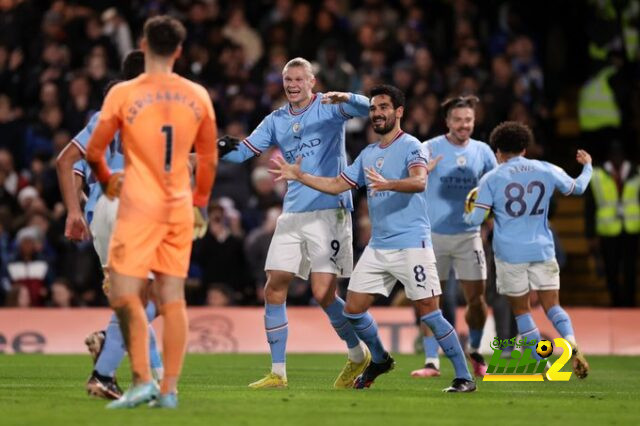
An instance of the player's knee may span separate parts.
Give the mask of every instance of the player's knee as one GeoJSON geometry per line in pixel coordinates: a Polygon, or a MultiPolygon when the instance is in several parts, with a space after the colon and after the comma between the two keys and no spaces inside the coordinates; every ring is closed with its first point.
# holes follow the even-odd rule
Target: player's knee
{"type": "Polygon", "coordinates": [[[439,309],[439,297],[429,297],[431,298],[422,299],[415,302],[417,306],[420,316],[428,314],[438,309],[439,309]]]}
{"type": "Polygon", "coordinates": [[[313,297],[318,303],[324,307],[324,305],[332,303],[335,299],[335,287],[328,285],[312,285],[311,288],[313,297]]]}

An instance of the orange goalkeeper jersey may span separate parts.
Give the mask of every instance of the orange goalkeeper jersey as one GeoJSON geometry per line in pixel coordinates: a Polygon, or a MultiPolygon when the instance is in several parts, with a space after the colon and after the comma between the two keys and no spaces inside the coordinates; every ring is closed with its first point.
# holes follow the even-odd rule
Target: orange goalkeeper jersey
{"type": "Polygon", "coordinates": [[[109,92],[104,102],[99,119],[89,142],[87,150],[87,159],[100,182],[107,182],[110,172],[105,160],[104,152],[116,131],[120,130],[125,161],[124,180],[120,197],[119,217],[128,217],[133,213],[159,222],[172,223],[193,219],[192,205],[206,206],[214,180],[217,163],[217,134],[213,106],[206,90],[201,86],[175,74],[145,74],[134,79],[117,84],[109,92]],[[192,192],[190,181],[189,154],[195,144],[197,158],[196,183],[192,192]]]}

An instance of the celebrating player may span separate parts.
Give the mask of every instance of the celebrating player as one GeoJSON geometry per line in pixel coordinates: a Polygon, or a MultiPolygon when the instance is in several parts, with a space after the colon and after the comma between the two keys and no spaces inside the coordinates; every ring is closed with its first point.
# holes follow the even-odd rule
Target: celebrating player
{"type": "MultiPolygon", "coordinates": [[[[482,176],[497,165],[495,156],[487,144],[470,138],[473,132],[475,115],[474,108],[479,99],[474,96],[464,96],[447,100],[442,104],[445,110],[448,133],[424,142],[431,157],[442,156],[442,160],[431,174],[427,192],[429,200],[428,212],[431,223],[433,244],[439,276],[443,287],[453,266],[456,279],[460,280],[467,305],[465,318],[469,328],[469,356],[476,377],[483,377],[487,368],[483,356],[478,352],[487,315],[487,305],[485,299],[485,282],[487,275],[485,257],[479,226],[471,226],[462,220],[465,198],[469,191],[476,186],[482,176]]],[[[422,326],[425,355],[425,367],[410,373],[415,377],[440,376],[439,368],[438,347],[435,339],[427,327],[422,326]]]]}
{"type": "MultiPolygon", "coordinates": [[[[550,199],[556,188],[565,195],[582,194],[588,186],[592,171],[590,154],[582,150],[577,151],[576,159],[583,167],[582,173],[575,181],[560,168],[549,163],[524,158],[526,148],[534,139],[529,127],[517,122],[503,122],[491,132],[490,142],[496,150],[500,165],[481,179],[474,209],[463,217],[466,223],[476,226],[483,221],[487,210],[491,209],[495,216],[493,245],[495,256],[498,293],[508,296],[520,335],[530,340],[540,341],[540,334],[530,313],[529,292],[535,289],[547,316],[557,330],[572,346],[573,371],[580,378],[586,378],[590,367],[578,347],[570,318],[559,304],[559,267],[555,257],[555,248],[547,217],[550,199]]],[[[539,359],[533,349],[532,354],[539,359]]]]}
{"type": "Polygon", "coordinates": [[[443,316],[438,303],[441,292],[431,241],[429,218],[426,213],[427,197],[425,190],[428,169],[434,166],[428,166],[420,142],[399,128],[404,109],[404,94],[393,86],[379,86],[371,90],[370,118],[375,132],[380,135],[380,141],[366,147],[349,167],[336,177],[322,177],[304,172],[300,166],[307,160],[299,156],[293,164],[281,158],[277,160],[278,168],[272,171],[281,179],[292,180],[330,194],[337,194],[351,188],[367,185],[369,213],[372,225],[372,236],[354,271],[349,283],[345,313],[359,337],[367,344],[372,356],[372,361],[352,385],[359,389],[369,387],[379,375],[391,371],[394,361],[379,340],[377,324],[367,311],[377,294],[389,295],[397,280],[404,285],[407,296],[413,300],[422,321],[432,330],[445,353],[454,365],[456,377],[446,392],[473,392],[476,388],[467,366],[465,357],[454,328],[443,316]]]}
{"type": "Polygon", "coordinates": [[[145,58],[145,73],[135,79],[116,85],[107,96],[87,149],[87,161],[108,198],[112,198],[121,192],[117,219],[109,249],[109,265],[111,277],[110,303],[118,316],[131,360],[133,386],[119,399],[110,403],[107,408],[129,408],[155,399],[155,407],[177,407],[176,389],[184,357],[188,325],[184,295],[184,280],[188,269],[194,225],[201,222],[201,211],[207,204],[217,164],[215,116],[209,96],[204,88],[173,73],[171,68],[181,52],[181,44],[187,33],[180,22],[167,16],[157,16],[146,21],[141,45],[145,58]],[[164,321],[163,352],[165,371],[160,390],[152,379],[149,364],[147,322],[140,296],[150,270],[155,274],[154,289],[164,321]],[[104,151],[118,129],[124,142],[125,172],[112,174],[104,158],[104,151]],[[192,195],[190,184],[189,153],[194,143],[196,148],[196,184],[192,195]]]}
{"type": "MultiPolygon", "coordinates": [[[[109,280],[107,264],[108,246],[117,212],[118,200],[110,200],[102,196],[102,190],[90,171],[84,157],[89,139],[98,120],[99,113],[95,113],[85,128],[77,134],[61,152],[56,161],[56,165],[62,194],[68,211],[65,229],[65,236],[73,241],[83,241],[92,236],[95,249],[98,255],[103,268],[104,280],[103,288],[108,292],[109,280]],[[83,216],[77,190],[83,185],[83,178],[89,188],[89,195],[86,201],[83,216]],[[74,173],[82,178],[74,181],[74,173]],[[87,223],[90,227],[90,234],[87,223]]],[[[124,343],[117,316],[113,314],[106,330],[92,333],[85,341],[94,359],[94,369],[86,385],[87,391],[90,395],[111,399],[118,399],[122,394],[114,375],[125,354],[124,343]]],[[[129,53],[125,58],[122,65],[122,78],[126,80],[136,77],[144,71],[144,55],[140,49],[129,53]]],[[[106,156],[109,167],[116,172],[124,168],[124,159],[122,155],[122,142],[118,131],[110,144],[106,156]]],[[[162,378],[162,362],[156,346],[156,340],[154,330],[149,326],[151,367],[156,377],[162,378]]],[[[145,309],[149,323],[156,317],[156,306],[149,300],[145,309]]],[[[114,81],[108,87],[112,87],[119,81],[114,81]]]]}
{"type": "MultiPolygon", "coordinates": [[[[266,377],[248,385],[254,389],[287,387],[285,357],[288,325],[285,305],[289,284],[295,275],[307,279],[311,270],[311,286],[314,297],[323,308],[336,332],[348,346],[348,361],[333,385],[339,388],[349,387],[369,362],[370,355],[360,341],[343,313],[344,301],[336,296],[336,277],[349,277],[352,269],[352,235],[351,222],[352,198],[348,187],[339,193],[331,195],[322,193],[296,182],[290,182],[284,201],[284,213],[280,216],[268,253],[265,266],[267,281],[265,288],[265,326],[272,359],[272,370],[266,377]]],[[[346,166],[345,137],[345,122],[355,116],[366,116],[368,112],[368,101],[366,97],[350,93],[334,92],[312,94],[315,81],[310,62],[302,58],[295,58],[287,63],[282,71],[284,88],[289,104],[269,114],[236,151],[227,155],[222,159],[234,162],[241,162],[261,153],[272,145],[277,145],[287,160],[293,163],[297,157],[305,157],[305,170],[324,176],[338,175],[346,166]]]]}

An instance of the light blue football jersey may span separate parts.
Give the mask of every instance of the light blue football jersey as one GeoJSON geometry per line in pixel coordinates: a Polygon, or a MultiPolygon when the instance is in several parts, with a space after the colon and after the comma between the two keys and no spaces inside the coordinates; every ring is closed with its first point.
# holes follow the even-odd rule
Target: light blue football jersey
{"type": "MultiPolygon", "coordinates": [[[[427,203],[426,190],[419,193],[404,193],[392,191],[386,191],[378,192],[373,195],[368,190],[367,194],[369,214],[372,226],[372,236],[368,246],[377,249],[401,249],[427,247],[432,247],[429,218],[426,213],[427,203]]],[[[408,178],[410,167],[426,167],[427,161],[422,145],[416,138],[401,131],[395,138],[391,144],[381,148],[379,143],[372,144],[363,149],[353,163],[340,174],[352,187],[358,187],[366,185],[365,169],[372,167],[386,179],[399,179],[408,178]]]]}
{"type": "Polygon", "coordinates": [[[493,245],[496,258],[509,263],[520,263],[545,261],[555,257],[555,248],[547,217],[550,200],[556,188],[565,195],[582,194],[588,186],[592,172],[591,164],[585,165],[579,177],[574,180],[561,168],[549,163],[517,156],[500,165],[481,179],[474,210],[469,214],[463,216],[466,222],[478,225],[483,221],[486,209],[492,209],[495,215],[493,245]]]}
{"type": "MultiPolygon", "coordinates": [[[[338,104],[321,104],[322,93],[316,93],[306,108],[295,112],[288,104],[274,111],[266,117],[244,142],[239,145],[237,150],[226,154],[222,159],[233,162],[242,162],[255,155],[259,155],[273,144],[278,146],[287,162],[294,163],[298,156],[302,157],[302,171],[313,175],[329,177],[335,176],[344,170],[347,164],[345,145],[345,122],[351,118],[368,116],[369,100],[364,96],[351,94],[349,102],[338,104]]],[[[283,208],[284,212],[302,212],[343,207],[352,210],[353,206],[351,192],[347,191],[338,195],[325,194],[294,181],[289,181],[283,208]]]]}
{"type": "MultiPolygon", "coordinates": [[[[102,190],[85,159],[82,159],[75,163],[74,168],[75,173],[82,175],[89,188],[89,195],[84,209],[85,217],[88,223],[91,223],[96,202],[102,194],[102,190]]],[[[122,143],[120,137],[120,132],[117,131],[105,154],[107,163],[112,172],[124,170],[124,157],[122,151],[122,143]]],[[[86,148],[92,133],[98,121],[99,115],[98,111],[91,118],[87,124],[71,141],[79,148],[83,155],[86,155],[86,148]]]]}
{"type": "Polygon", "coordinates": [[[428,213],[433,232],[441,234],[455,234],[467,232],[478,232],[479,226],[471,226],[463,221],[464,205],[466,197],[470,190],[477,186],[481,177],[497,166],[496,158],[492,150],[486,143],[472,139],[464,146],[453,145],[444,134],[424,142],[424,144],[430,158],[434,158],[441,154],[443,158],[430,173],[427,191],[428,201],[428,213]]]}

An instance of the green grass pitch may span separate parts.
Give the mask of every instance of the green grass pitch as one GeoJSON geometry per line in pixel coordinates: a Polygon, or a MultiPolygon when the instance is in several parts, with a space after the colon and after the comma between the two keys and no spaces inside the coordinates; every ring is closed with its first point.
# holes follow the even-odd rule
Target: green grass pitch
{"type": "MultiPolygon", "coordinates": [[[[123,411],[106,411],[104,400],[90,399],[83,389],[91,366],[89,356],[17,355],[0,356],[0,425],[172,425],[303,425],[433,425],[484,424],[507,425],[519,424],[536,425],[562,424],[640,425],[640,357],[590,357],[592,372],[586,380],[580,381],[573,376],[569,382],[519,383],[478,383],[478,392],[471,394],[444,394],[440,391],[452,379],[452,370],[447,360],[442,358],[443,374],[439,379],[413,379],[408,375],[411,370],[420,366],[423,360],[420,356],[396,356],[396,370],[379,378],[371,389],[361,391],[332,389],[332,384],[345,359],[340,355],[289,355],[288,360],[289,390],[252,391],[245,386],[268,371],[268,355],[191,355],[187,357],[180,388],[180,406],[178,410],[155,410],[145,407],[123,411]]],[[[126,364],[119,370],[120,386],[127,386],[129,375],[126,364]]]]}

